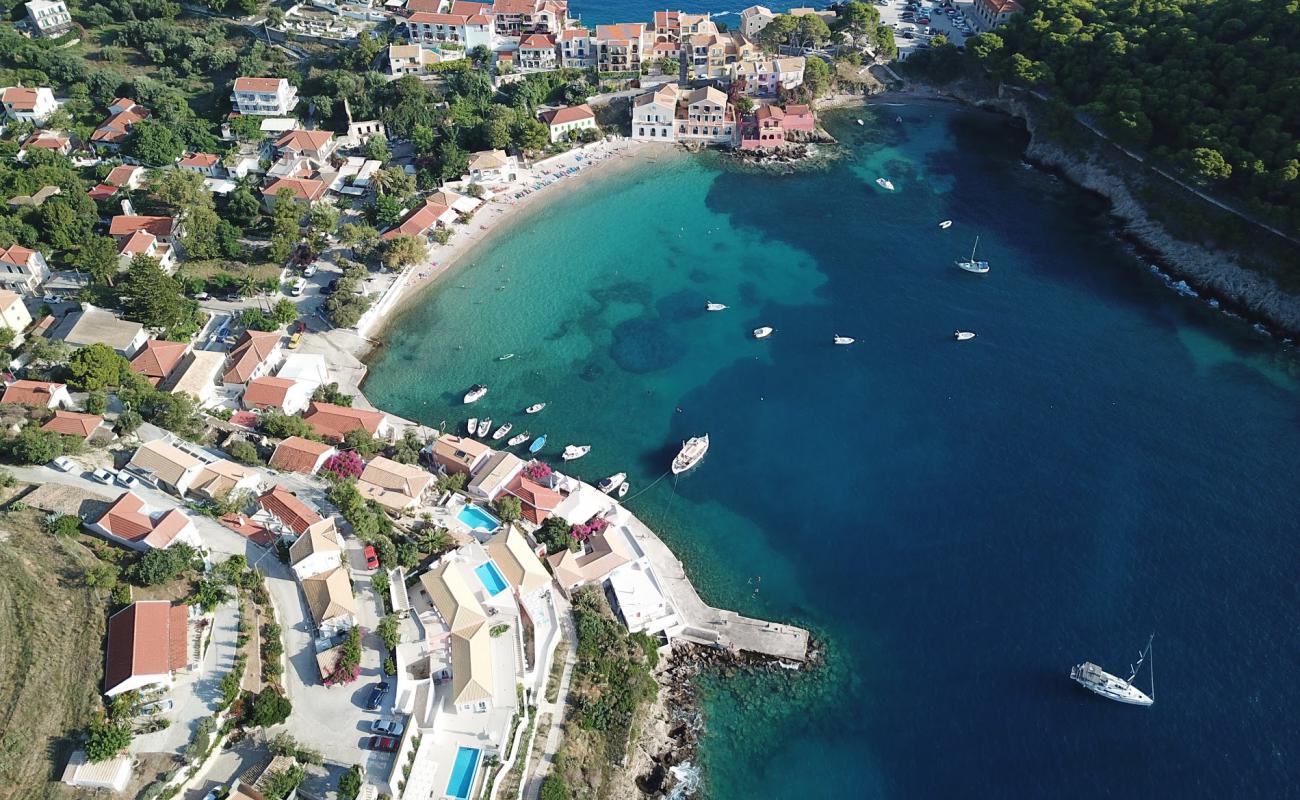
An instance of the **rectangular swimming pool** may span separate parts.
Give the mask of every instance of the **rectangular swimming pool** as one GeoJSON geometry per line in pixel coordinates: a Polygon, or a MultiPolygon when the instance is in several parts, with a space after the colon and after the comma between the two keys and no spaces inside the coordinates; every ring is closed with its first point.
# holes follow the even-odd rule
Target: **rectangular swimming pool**
{"type": "Polygon", "coordinates": [[[451,776],[446,791],[446,796],[463,800],[468,797],[473,786],[476,768],[480,755],[480,749],[460,747],[452,767],[451,776]]]}
{"type": "Polygon", "coordinates": [[[471,504],[466,504],[457,515],[460,522],[472,529],[490,531],[496,530],[500,525],[500,521],[478,506],[471,504]]]}
{"type": "Polygon", "coordinates": [[[494,596],[505,590],[509,586],[494,562],[490,560],[475,568],[475,573],[490,595],[494,596]]]}

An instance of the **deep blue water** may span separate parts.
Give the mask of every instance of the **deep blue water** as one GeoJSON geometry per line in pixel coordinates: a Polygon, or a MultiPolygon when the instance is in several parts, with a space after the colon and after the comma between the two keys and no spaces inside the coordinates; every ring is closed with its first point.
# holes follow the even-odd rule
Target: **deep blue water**
{"type": "MultiPolygon", "coordinates": [[[[740,20],[739,12],[753,3],[732,2],[728,0],[702,0],[684,5],[658,5],[640,0],[573,0],[570,4],[570,15],[579,18],[589,27],[599,24],[607,24],[625,22],[652,22],[654,11],[668,9],[692,13],[711,13],[716,21],[738,29],[740,20]]],[[[780,0],[776,3],[759,3],[778,13],[795,7],[806,6],[819,8],[826,7],[824,3],[798,2],[794,0],[780,0]]]]}
{"type": "Polygon", "coordinates": [[[714,156],[662,156],[658,163],[601,178],[531,215],[398,321],[365,389],[376,405],[435,424],[469,416],[456,399],[477,380],[492,390],[472,411],[550,434],[552,458],[566,442],[594,445],[574,469],[589,480],[626,469],[637,493],[663,473],[681,438],[708,431],[714,447],[697,471],[630,499],[631,507],[669,540],[710,602],[812,627],[828,645],[828,663],[818,674],[709,681],[704,759],[712,798],[1119,797],[1299,797],[1296,760],[1298,556],[1299,373],[1293,354],[1236,321],[1170,291],[1113,237],[1099,201],[1021,163],[1024,135],[1002,118],[934,103],[843,113],[829,123],[848,153],[827,169],[783,175],[742,171],[714,156]],[[1157,705],[1145,710],[1101,701],[1068,681],[1069,666],[1087,658],[1122,673],[1154,631],[1157,705]],[[952,267],[978,233],[992,272],[974,277],[952,267]],[[525,419],[518,410],[536,399],[551,403],[543,414],[525,419]],[[764,323],[778,332],[757,343],[746,332],[764,323]],[[702,312],[706,298],[733,306],[721,315],[702,312]],[[952,342],[954,328],[978,331],[974,342],[952,342]],[[857,337],[854,347],[831,347],[833,333],[857,337]],[[873,185],[884,174],[898,186],[891,194],[873,185]]]}

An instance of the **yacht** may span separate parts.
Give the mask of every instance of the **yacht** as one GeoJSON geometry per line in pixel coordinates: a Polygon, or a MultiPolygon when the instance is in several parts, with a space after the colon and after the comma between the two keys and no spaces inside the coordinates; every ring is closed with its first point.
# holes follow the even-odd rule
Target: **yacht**
{"type": "Polygon", "coordinates": [[[532,405],[531,405],[525,409],[525,413],[530,414],[534,414],[539,412],[546,407],[546,403],[537,403],[532,405]]]}
{"type": "Polygon", "coordinates": [[[617,490],[618,497],[621,499],[626,496],[630,489],[630,483],[625,481],[617,490]]]}
{"type": "Polygon", "coordinates": [[[531,437],[529,431],[525,431],[512,437],[507,442],[508,446],[514,447],[523,443],[531,437]]]}
{"type": "Polygon", "coordinates": [[[975,332],[958,330],[954,334],[955,341],[966,341],[975,338],[975,332]]]}
{"type": "Polygon", "coordinates": [[[729,307],[724,304],[711,302],[706,302],[706,311],[713,312],[725,310],[729,307]]]}
{"type": "Polygon", "coordinates": [[[953,224],[953,220],[944,220],[939,223],[939,227],[942,229],[947,229],[953,224]]]}
{"type": "Polygon", "coordinates": [[[854,343],[855,339],[850,337],[835,335],[832,342],[836,345],[850,345],[854,343]]]}
{"type": "Polygon", "coordinates": [[[485,396],[488,391],[488,386],[481,384],[474,384],[468,393],[463,397],[464,403],[469,404],[473,403],[485,396]]]}
{"type": "Polygon", "coordinates": [[[626,473],[621,472],[601,480],[596,487],[600,490],[608,495],[624,485],[626,480],[626,473]]]}
{"type": "Polygon", "coordinates": [[[752,334],[755,339],[763,339],[769,337],[774,332],[773,328],[764,326],[753,330],[752,334]]]}
{"type": "Polygon", "coordinates": [[[693,437],[683,442],[683,446],[672,462],[671,469],[674,476],[694,467],[705,455],[709,447],[709,435],[698,437],[693,437]]]}
{"type": "Polygon", "coordinates": [[[583,445],[579,446],[573,445],[567,445],[562,454],[562,460],[569,461],[578,459],[589,453],[591,449],[591,445],[583,445]]]}
{"type": "Polygon", "coordinates": [[[958,260],[954,263],[961,269],[973,273],[981,274],[989,272],[990,267],[989,262],[975,259],[975,255],[979,240],[977,235],[970,257],[968,259],[958,260]]]}
{"type": "Polygon", "coordinates": [[[547,437],[545,434],[537,438],[529,448],[530,454],[535,454],[541,450],[545,445],[547,437]]]}
{"type": "Polygon", "coordinates": [[[510,433],[513,427],[512,423],[508,422],[498,428],[492,435],[493,440],[500,440],[510,433]]]}
{"type": "Polygon", "coordinates": [[[478,418],[469,418],[467,423],[468,435],[473,437],[476,433],[478,422],[478,418]]]}
{"type": "Polygon", "coordinates": [[[1144,662],[1151,660],[1153,634],[1146,648],[1139,653],[1139,658],[1127,680],[1107,672],[1097,665],[1090,662],[1085,662],[1075,666],[1071,670],[1070,677],[1082,686],[1105,698],[1132,705],[1149,706],[1154,705],[1154,676],[1153,665],[1149,670],[1151,679],[1150,694],[1144,693],[1132,683],[1144,662]]]}
{"type": "Polygon", "coordinates": [[[492,422],[491,418],[485,418],[480,420],[477,429],[477,436],[481,438],[485,437],[491,429],[492,422]]]}
{"type": "Polygon", "coordinates": [[[891,181],[885,178],[881,177],[876,179],[876,184],[885,189],[889,191],[894,191],[895,188],[891,181]]]}

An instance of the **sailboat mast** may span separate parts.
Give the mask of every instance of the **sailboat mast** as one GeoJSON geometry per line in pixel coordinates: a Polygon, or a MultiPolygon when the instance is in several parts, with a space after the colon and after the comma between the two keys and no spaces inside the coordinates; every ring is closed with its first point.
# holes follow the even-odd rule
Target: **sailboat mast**
{"type": "Polygon", "coordinates": [[[1154,684],[1154,672],[1153,647],[1153,642],[1154,634],[1152,634],[1149,640],[1148,647],[1148,656],[1151,679],[1151,698],[1153,704],[1155,697],[1154,684]]]}
{"type": "Polygon", "coordinates": [[[979,236],[977,235],[975,242],[973,246],[971,255],[970,259],[973,263],[979,240],[979,236]]]}

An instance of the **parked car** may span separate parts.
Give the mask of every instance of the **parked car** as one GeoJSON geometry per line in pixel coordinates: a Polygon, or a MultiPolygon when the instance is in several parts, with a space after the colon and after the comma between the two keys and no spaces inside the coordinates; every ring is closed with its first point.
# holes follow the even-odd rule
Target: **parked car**
{"type": "Polygon", "coordinates": [[[336,292],[338,287],[339,282],[338,279],[332,279],[327,286],[322,289],[322,294],[332,294],[336,292]]]}
{"type": "Polygon", "coordinates": [[[110,470],[103,468],[98,468],[91,473],[90,478],[95,481],[107,485],[111,485],[115,479],[115,474],[110,470]]]}
{"type": "Polygon", "coordinates": [[[288,344],[288,349],[296,349],[300,346],[303,334],[299,332],[294,332],[291,337],[288,344]]]}
{"type": "Polygon", "coordinates": [[[306,331],[306,322],[302,318],[292,323],[290,330],[295,333],[301,333],[306,331]]]}
{"type": "Polygon", "coordinates": [[[291,296],[297,297],[302,295],[307,283],[304,279],[299,278],[293,281],[291,285],[290,292],[291,296]]]}
{"type": "Polygon", "coordinates": [[[117,474],[115,480],[118,485],[128,489],[135,490],[140,488],[140,480],[134,476],[122,472],[117,474]]]}
{"type": "Polygon", "coordinates": [[[309,265],[305,268],[303,273],[304,277],[310,277],[314,275],[318,270],[318,265],[314,263],[309,265]]]}
{"type": "Polygon", "coordinates": [[[911,31],[904,31],[902,34],[902,38],[907,39],[912,39],[915,37],[911,31]]]}
{"type": "Polygon", "coordinates": [[[378,736],[371,736],[368,740],[367,745],[368,749],[383,752],[396,752],[398,745],[398,739],[378,736]]]}
{"type": "Polygon", "coordinates": [[[390,688],[388,682],[379,682],[373,687],[366,704],[367,711],[378,711],[382,706],[385,698],[390,688]]]}
{"type": "Polygon", "coordinates": [[[201,292],[195,295],[195,300],[200,301],[206,301],[210,299],[211,295],[206,292],[201,292]]]}
{"type": "Polygon", "coordinates": [[[51,463],[52,467],[66,473],[74,471],[77,467],[76,463],[64,456],[60,456],[55,458],[51,463]]]}
{"type": "Polygon", "coordinates": [[[372,732],[394,737],[400,736],[404,728],[403,724],[397,720],[388,720],[380,719],[373,722],[371,728],[372,732]]]}
{"type": "Polygon", "coordinates": [[[363,550],[363,554],[365,558],[367,569],[377,569],[380,564],[375,548],[371,545],[367,545],[363,550]]]}

